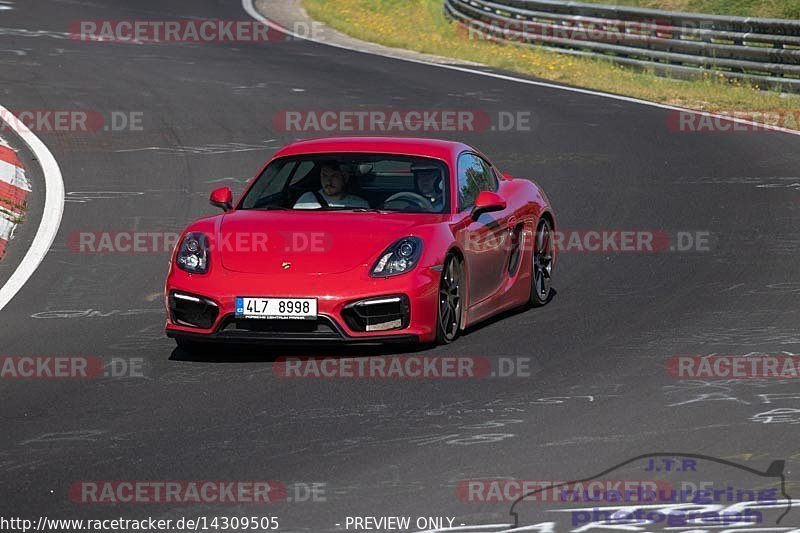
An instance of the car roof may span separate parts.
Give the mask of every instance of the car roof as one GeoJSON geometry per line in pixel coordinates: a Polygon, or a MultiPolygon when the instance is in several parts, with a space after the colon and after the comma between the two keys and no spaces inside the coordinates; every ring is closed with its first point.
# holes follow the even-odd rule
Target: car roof
{"type": "Polygon", "coordinates": [[[280,157],[310,154],[341,153],[381,153],[430,157],[446,161],[450,161],[463,151],[477,151],[470,146],[460,142],[435,139],[400,137],[331,137],[299,141],[289,144],[277,152],[274,157],[280,157]]]}

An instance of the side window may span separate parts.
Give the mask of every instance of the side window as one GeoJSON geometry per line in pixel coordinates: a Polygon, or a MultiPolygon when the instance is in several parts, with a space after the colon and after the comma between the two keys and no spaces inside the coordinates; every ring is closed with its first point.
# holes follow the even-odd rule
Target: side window
{"type": "Polygon", "coordinates": [[[479,188],[475,178],[476,173],[481,169],[480,164],[472,154],[465,153],[460,155],[458,161],[458,187],[459,211],[462,211],[473,206],[476,198],[479,192],[479,188]]]}
{"type": "Polygon", "coordinates": [[[489,163],[482,159],[481,158],[481,162],[484,169],[484,174],[486,177],[486,188],[481,190],[488,190],[494,192],[498,190],[499,186],[499,182],[496,174],[494,170],[489,163]]]}
{"type": "Polygon", "coordinates": [[[493,191],[497,190],[497,181],[489,165],[479,157],[473,154],[465,153],[459,157],[458,164],[458,182],[459,204],[459,211],[472,207],[478,195],[481,191],[488,190],[493,191]]]}

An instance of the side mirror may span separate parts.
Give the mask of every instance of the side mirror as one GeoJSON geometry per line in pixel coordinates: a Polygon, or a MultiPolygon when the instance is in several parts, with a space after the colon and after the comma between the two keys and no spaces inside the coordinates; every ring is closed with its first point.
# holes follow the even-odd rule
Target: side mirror
{"type": "Polygon", "coordinates": [[[471,213],[472,218],[476,220],[484,213],[506,210],[507,205],[505,200],[497,193],[489,191],[481,191],[475,201],[475,203],[471,213]]]}
{"type": "Polygon", "coordinates": [[[226,212],[232,210],[233,197],[231,189],[227,187],[221,187],[213,191],[210,196],[210,204],[221,209],[226,212]]]}

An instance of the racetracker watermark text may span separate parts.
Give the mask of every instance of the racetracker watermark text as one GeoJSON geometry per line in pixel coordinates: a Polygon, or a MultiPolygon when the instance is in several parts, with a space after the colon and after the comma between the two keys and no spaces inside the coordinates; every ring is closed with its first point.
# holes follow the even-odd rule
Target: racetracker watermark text
{"type": "Polygon", "coordinates": [[[163,43],[212,43],[225,42],[272,43],[297,39],[325,40],[324,26],[317,22],[296,22],[282,31],[258,21],[250,20],[194,19],[168,20],[108,20],[96,19],[94,20],[75,20],[69,26],[69,37],[76,41],[144,44],[163,43]]]}
{"type": "Polygon", "coordinates": [[[674,29],[669,26],[667,20],[619,21],[583,19],[585,20],[563,21],[556,23],[541,22],[526,20],[515,20],[504,23],[493,22],[490,27],[480,20],[459,26],[459,30],[466,33],[469,40],[500,42],[505,41],[551,43],[559,43],[565,41],[578,41],[616,43],[644,43],[661,38],[670,38],[674,29]]]}
{"type": "Polygon", "coordinates": [[[139,504],[171,503],[176,504],[224,504],[241,503],[258,504],[283,502],[287,496],[286,484],[276,481],[247,481],[235,480],[191,481],[173,481],[133,480],[131,481],[79,481],[72,484],[69,489],[70,500],[76,503],[89,504],[116,504],[120,503],[139,504]]]}
{"type": "MultiPolygon", "coordinates": [[[[74,253],[106,254],[153,253],[169,253],[173,251],[180,237],[180,233],[168,231],[80,231],[69,233],[67,240],[67,249],[74,253]]],[[[270,233],[262,232],[241,232],[227,233],[215,240],[209,240],[209,251],[217,250],[221,252],[236,253],[267,253],[277,251],[299,253],[324,253],[330,250],[333,244],[331,235],[325,232],[291,231],[275,231],[270,233]]]]}
{"type": "Polygon", "coordinates": [[[0,356],[0,379],[93,379],[107,377],[115,378],[132,377],[145,377],[145,360],[141,358],[130,358],[114,357],[107,360],[96,356],[0,356]]]}
{"type": "Polygon", "coordinates": [[[535,125],[535,117],[531,111],[515,110],[491,111],[480,109],[357,109],[350,110],[334,109],[310,109],[308,110],[286,110],[276,113],[273,117],[273,126],[276,131],[294,133],[416,133],[459,132],[463,133],[482,132],[531,132],[535,125]]]}
{"type": "Polygon", "coordinates": [[[584,482],[502,479],[485,479],[481,480],[464,480],[457,482],[456,491],[458,499],[465,502],[512,502],[524,496],[526,502],[576,502],[580,501],[615,502],[623,501],[634,502],[653,502],[658,500],[658,491],[670,490],[671,486],[666,481],[634,480],[592,480],[584,482]]]}
{"type": "Polygon", "coordinates": [[[440,356],[392,356],[372,358],[344,358],[319,356],[317,357],[281,357],[273,365],[273,374],[278,378],[343,379],[481,379],[490,378],[531,377],[531,360],[527,357],[440,356]]]}
{"type": "Polygon", "coordinates": [[[678,355],[669,358],[666,363],[666,370],[673,378],[680,379],[746,379],[753,378],[800,379],[800,355],[757,355],[749,356],[745,355],[737,356],[712,355],[706,356],[678,355]]]}
{"type": "Polygon", "coordinates": [[[667,127],[671,132],[692,133],[755,133],[774,132],[781,128],[792,130],[800,130],[800,112],[791,110],[754,111],[742,110],[722,110],[713,114],[690,111],[676,111],[668,112],[667,119],[667,127]]]}
{"type": "MultiPolygon", "coordinates": [[[[712,249],[712,234],[708,231],[683,231],[671,232],[659,230],[596,229],[598,230],[556,230],[551,236],[555,250],[561,253],[650,253],[673,252],[706,252],[712,249]]],[[[478,252],[499,249],[510,251],[520,246],[522,250],[529,251],[537,246],[536,239],[529,237],[520,242],[516,236],[508,232],[496,233],[472,232],[467,234],[464,245],[467,250],[478,252]]]]}
{"type": "Polygon", "coordinates": [[[145,111],[130,111],[118,110],[104,111],[89,109],[16,109],[11,111],[0,110],[0,131],[20,131],[26,128],[36,133],[65,133],[140,132],[145,131],[145,111]]]}

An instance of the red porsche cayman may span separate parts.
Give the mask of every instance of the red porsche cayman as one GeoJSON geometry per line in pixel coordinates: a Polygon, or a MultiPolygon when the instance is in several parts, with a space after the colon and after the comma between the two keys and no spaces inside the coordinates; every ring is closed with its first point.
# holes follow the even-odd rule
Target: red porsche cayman
{"type": "Polygon", "coordinates": [[[198,220],[185,229],[175,249],[166,283],[167,332],[180,346],[192,347],[203,341],[292,343],[337,342],[351,343],[422,342],[451,343],[464,328],[512,307],[545,305],[551,297],[551,276],[556,257],[554,242],[555,218],[546,195],[533,181],[503,175],[479,150],[459,142],[406,138],[329,138],[292,143],[275,154],[235,203],[230,188],[213,190],[210,202],[225,212],[198,220]]]}

